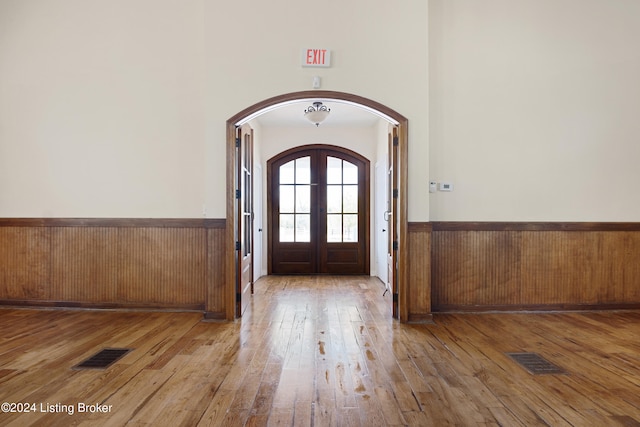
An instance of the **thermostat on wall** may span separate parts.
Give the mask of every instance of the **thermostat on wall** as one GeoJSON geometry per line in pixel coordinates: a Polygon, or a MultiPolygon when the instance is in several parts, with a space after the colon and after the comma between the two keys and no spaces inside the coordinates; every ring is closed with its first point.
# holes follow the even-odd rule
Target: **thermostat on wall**
{"type": "Polygon", "coordinates": [[[442,182],[440,183],[439,184],[439,191],[444,191],[448,192],[453,191],[453,185],[452,183],[442,182]]]}

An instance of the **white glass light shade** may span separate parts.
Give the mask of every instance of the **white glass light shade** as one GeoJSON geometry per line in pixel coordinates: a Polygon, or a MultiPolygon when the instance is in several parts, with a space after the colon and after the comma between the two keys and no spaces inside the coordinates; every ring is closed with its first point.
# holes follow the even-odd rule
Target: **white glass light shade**
{"type": "Polygon", "coordinates": [[[331,110],[325,106],[320,102],[317,101],[313,103],[313,106],[309,106],[305,111],[305,117],[317,126],[325,120],[328,116],[331,110]]]}

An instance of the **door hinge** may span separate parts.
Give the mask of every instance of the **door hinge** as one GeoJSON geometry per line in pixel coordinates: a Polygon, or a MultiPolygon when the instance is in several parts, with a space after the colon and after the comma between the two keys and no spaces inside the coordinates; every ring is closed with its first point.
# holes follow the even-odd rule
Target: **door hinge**
{"type": "Polygon", "coordinates": [[[393,242],[392,246],[393,250],[398,250],[399,246],[398,241],[393,241],[393,242]]]}
{"type": "Polygon", "coordinates": [[[235,140],[235,146],[236,148],[240,148],[241,144],[241,138],[237,137],[235,140]]]}
{"type": "Polygon", "coordinates": [[[236,199],[240,199],[241,197],[241,190],[237,189],[235,192],[235,197],[236,199]]]}
{"type": "Polygon", "coordinates": [[[241,297],[242,297],[241,293],[236,293],[236,301],[241,301],[241,297]]]}
{"type": "Polygon", "coordinates": [[[236,241],[235,245],[235,249],[238,250],[242,249],[241,248],[241,244],[240,241],[236,241]]]}
{"type": "Polygon", "coordinates": [[[394,136],[393,139],[393,146],[398,146],[399,144],[399,140],[398,136],[394,136]]]}
{"type": "Polygon", "coordinates": [[[399,197],[399,193],[398,189],[393,189],[393,198],[396,199],[399,197]]]}
{"type": "Polygon", "coordinates": [[[399,294],[397,293],[393,293],[393,302],[396,303],[399,301],[399,294]]]}

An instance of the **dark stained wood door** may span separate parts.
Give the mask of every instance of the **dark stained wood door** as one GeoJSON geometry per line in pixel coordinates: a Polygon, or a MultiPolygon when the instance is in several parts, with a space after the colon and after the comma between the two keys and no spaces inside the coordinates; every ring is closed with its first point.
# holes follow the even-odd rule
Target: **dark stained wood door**
{"type": "Polygon", "coordinates": [[[327,146],[306,146],[283,153],[268,162],[270,243],[269,264],[271,274],[369,274],[369,161],[355,153],[339,147],[327,146]]]}
{"type": "Polygon", "coordinates": [[[236,148],[237,150],[238,172],[236,191],[238,222],[238,228],[236,245],[237,255],[236,315],[240,317],[248,305],[253,291],[253,176],[253,131],[249,125],[245,124],[237,130],[236,148]]]}

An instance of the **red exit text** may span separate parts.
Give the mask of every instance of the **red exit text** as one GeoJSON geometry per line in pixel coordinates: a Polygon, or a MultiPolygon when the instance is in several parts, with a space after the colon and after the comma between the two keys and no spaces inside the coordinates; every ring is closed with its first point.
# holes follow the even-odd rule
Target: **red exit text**
{"type": "Polygon", "coordinates": [[[330,67],[330,51],[327,49],[303,49],[303,66],[318,67],[330,67]]]}

